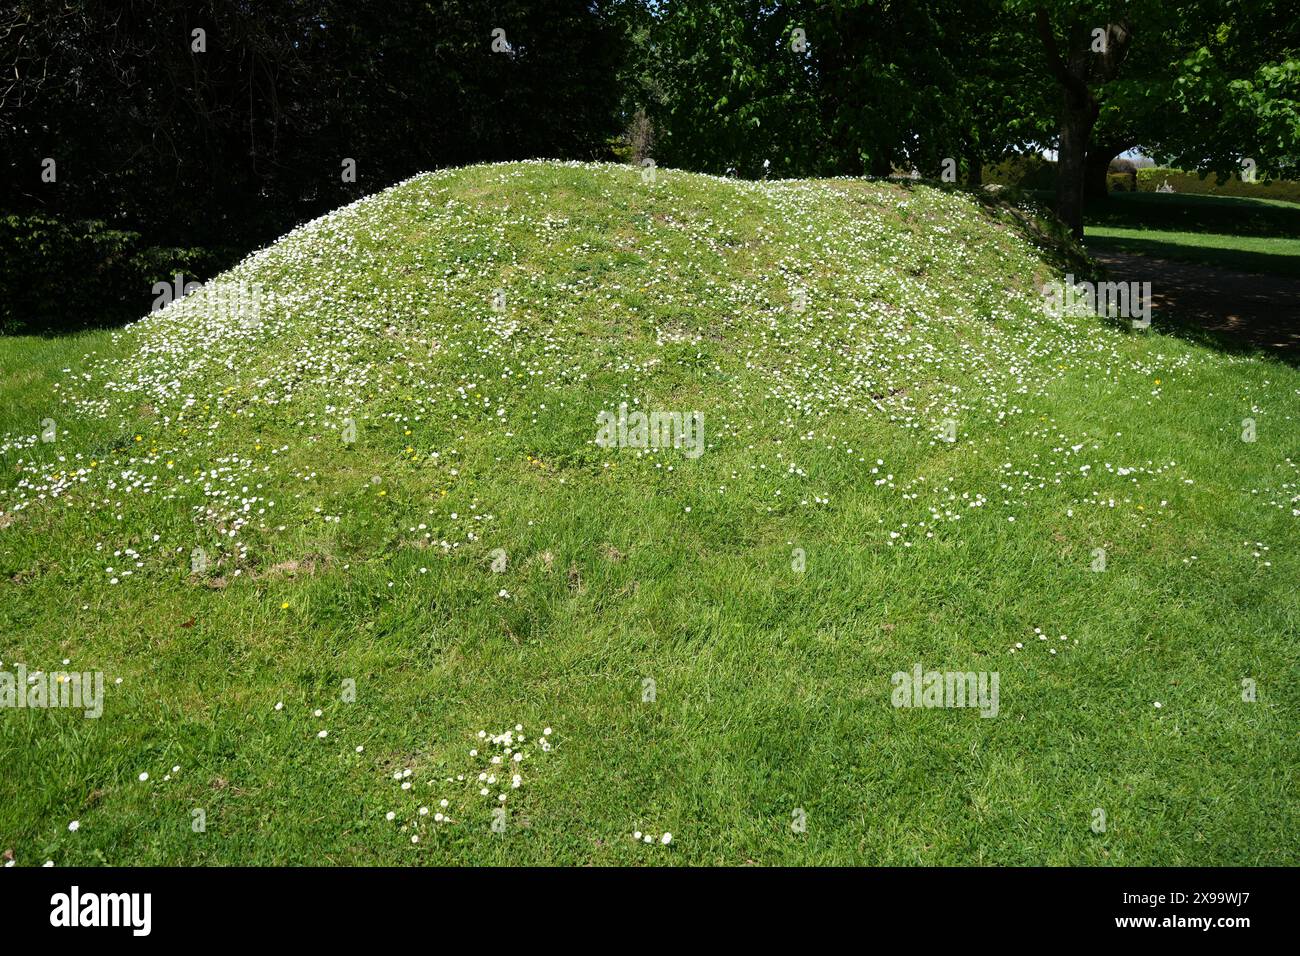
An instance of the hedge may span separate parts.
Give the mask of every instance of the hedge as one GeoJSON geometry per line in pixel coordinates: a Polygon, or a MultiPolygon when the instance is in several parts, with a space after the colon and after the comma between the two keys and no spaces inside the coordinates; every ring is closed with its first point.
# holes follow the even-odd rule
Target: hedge
{"type": "Polygon", "coordinates": [[[1143,168],[1138,171],[1138,191],[1155,192],[1166,180],[1175,193],[1207,195],[1221,195],[1283,200],[1300,204],[1300,181],[1280,180],[1245,182],[1237,175],[1220,184],[1214,175],[1164,168],[1143,168]]]}
{"type": "Polygon", "coordinates": [[[1131,172],[1108,172],[1107,176],[1108,190],[1112,192],[1128,192],[1139,191],[1134,187],[1135,179],[1131,172]]]}
{"type": "Polygon", "coordinates": [[[202,282],[233,262],[232,250],[146,246],[138,233],[109,228],[100,220],[63,221],[44,215],[0,215],[0,334],[40,334],[119,324],[141,316],[151,308],[153,283],[172,279],[177,272],[202,282]]]}
{"type": "Polygon", "coordinates": [[[986,165],[982,172],[983,182],[1031,190],[1053,190],[1055,186],[1055,163],[1047,161],[1041,154],[1034,153],[1025,155],[1014,156],[993,164],[986,165]]]}

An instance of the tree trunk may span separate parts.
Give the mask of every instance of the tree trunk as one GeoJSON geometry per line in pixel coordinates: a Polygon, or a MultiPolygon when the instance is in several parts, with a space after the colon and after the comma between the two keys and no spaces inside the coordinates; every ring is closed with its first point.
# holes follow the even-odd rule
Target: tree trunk
{"type": "MultiPolygon", "coordinates": [[[[1077,240],[1083,239],[1083,208],[1088,168],[1088,144],[1100,110],[1099,102],[1088,85],[1090,80],[1107,82],[1115,78],[1130,46],[1132,33],[1126,17],[1105,25],[1105,43],[1094,51],[1090,31],[1084,32],[1077,23],[1067,31],[1065,51],[1058,45],[1046,7],[1040,6],[1035,11],[1038,30],[1044,46],[1049,70],[1062,88],[1063,95],[1056,176],[1056,212],[1077,240]]],[[[1105,167],[1103,163],[1101,175],[1104,189],[1105,167]]]]}
{"type": "Polygon", "coordinates": [[[1106,200],[1109,195],[1108,171],[1110,162],[1119,151],[1112,151],[1108,145],[1100,145],[1089,150],[1085,162],[1085,199],[1089,201],[1106,200]]]}
{"type": "Polygon", "coordinates": [[[1083,216],[1087,146],[1097,114],[1096,105],[1088,102],[1069,102],[1072,98],[1067,91],[1063,122],[1060,128],[1056,175],[1056,212],[1077,240],[1083,240],[1083,216]]]}
{"type": "MultiPolygon", "coordinates": [[[[1112,138],[1107,141],[1097,143],[1089,149],[1085,162],[1085,196],[1087,200],[1104,199],[1109,196],[1109,184],[1108,180],[1109,164],[1115,157],[1137,145],[1131,138],[1112,138]]],[[[1136,177],[1134,173],[1131,187],[1135,189],[1136,177]]]]}

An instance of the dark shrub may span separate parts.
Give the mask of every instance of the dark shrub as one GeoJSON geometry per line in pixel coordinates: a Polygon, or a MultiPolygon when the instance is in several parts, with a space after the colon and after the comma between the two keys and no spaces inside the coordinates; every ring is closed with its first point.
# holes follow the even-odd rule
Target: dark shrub
{"type": "Polygon", "coordinates": [[[232,250],[143,246],[138,233],[107,228],[101,220],[61,221],[42,215],[0,215],[0,332],[7,334],[62,332],[121,323],[142,316],[152,307],[154,282],[171,281],[176,273],[201,282],[232,264],[232,250]]]}

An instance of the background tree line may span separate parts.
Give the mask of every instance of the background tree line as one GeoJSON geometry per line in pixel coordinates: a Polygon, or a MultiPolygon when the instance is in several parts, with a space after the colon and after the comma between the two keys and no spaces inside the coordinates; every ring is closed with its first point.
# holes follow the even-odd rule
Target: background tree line
{"type": "Polygon", "coordinates": [[[1185,167],[1233,175],[1248,156],[1262,174],[1295,177],[1300,126],[1300,28],[1289,4],[1280,0],[1092,3],[1026,0],[506,0],[226,0],[16,1],[0,14],[0,252],[0,322],[11,328],[49,328],[138,315],[152,283],[178,268],[203,278],[301,222],[422,170],[466,163],[536,157],[654,159],[659,165],[744,176],[878,175],[911,168],[938,179],[947,159],[972,184],[988,164],[1036,147],[1058,148],[1057,209],[1079,234],[1086,193],[1104,195],[1107,162],[1137,145],[1185,167]],[[355,161],[355,181],[343,176],[344,160],[355,161]]]}

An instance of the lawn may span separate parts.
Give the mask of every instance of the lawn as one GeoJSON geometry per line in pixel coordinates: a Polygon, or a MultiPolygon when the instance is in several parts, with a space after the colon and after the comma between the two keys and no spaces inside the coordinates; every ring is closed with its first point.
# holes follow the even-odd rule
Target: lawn
{"type": "Polygon", "coordinates": [[[0,339],[0,669],[102,671],[103,717],[68,709],[0,709],[0,845],[18,864],[1280,864],[1300,864],[1297,546],[1300,371],[1077,314],[1045,315],[1040,286],[1081,261],[1035,213],[952,190],[851,180],[753,182],[605,165],[516,163],[427,173],[307,225],[193,294],[121,331],[60,340],[0,339]],[[622,405],[703,414],[703,452],[597,445],[597,415],[622,405]],[[997,716],[969,708],[894,707],[893,676],[916,667],[998,675],[997,716]],[[220,293],[256,285],[265,296],[253,322],[220,293]]]}
{"type": "Polygon", "coordinates": [[[1251,197],[1216,196],[1173,193],[1138,193],[1114,192],[1104,202],[1090,203],[1084,220],[1090,225],[1112,228],[1144,228],[1175,232],[1212,233],[1222,235],[1272,237],[1300,239],[1300,203],[1251,197]]]}
{"type": "MultiPolygon", "coordinates": [[[[1300,274],[1300,204],[1261,198],[1170,193],[1114,192],[1104,202],[1090,202],[1085,214],[1087,247],[1099,251],[1111,250],[1206,264],[1239,271],[1295,277],[1300,274]]],[[[1043,191],[1029,192],[1039,203],[1050,204],[1051,194],[1043,191]]]]}
{"type": "Polygon", "coordinates": [[[1238,271],[1300,278],[1300,238],[1248,236],[1138,228],[1119,228],[1088,225],[1085,232],[1085,241],[1090,250],[1101,251],[1112,250],[1174,260],[1187,261],[1238,271]]]}

